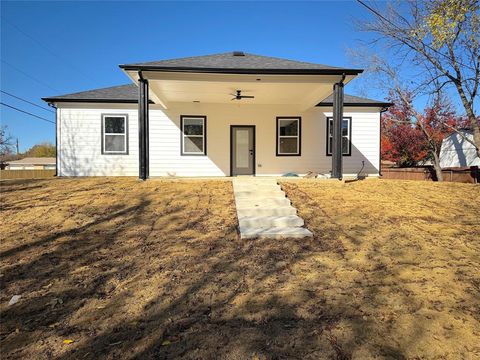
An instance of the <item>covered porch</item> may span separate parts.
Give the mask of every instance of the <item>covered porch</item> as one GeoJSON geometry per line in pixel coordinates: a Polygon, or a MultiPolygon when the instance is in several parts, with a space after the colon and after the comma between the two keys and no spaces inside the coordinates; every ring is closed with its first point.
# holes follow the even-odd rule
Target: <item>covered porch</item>
{"type": "MultiPolygon", "coordinates": [[[[301,156],[302,114],[308,113],[322,100],[333,94],[333,117],[331,153],[331,177],[342,179],[342,129],[344,86],[362,70],[327,67],[316,68],[306,63],[297,63],[304,65],[300,68],[265,67],[257,68],[248,63],[242,67],[233,67],[175,66],[156,63],[121,65],[126,74],[138,85],[139,157],[139,178],[145,180],[150,176],[151,108],[160,109],[166,113],[171,113],[182,118],[179,124],[182,141],[182,155],[196,155],[188,153],[189,147],[196,146],[202,150],[200,155],[208,156],[207,132],[215,138],[222,138],[221,142],[228,142],[228,146],[224,146],[224,151],[229,153],[230,171],[222,171],[228,175],[255,175],[257,168],[264,166],[256,160],[264,140],[271,135],[276,137],[274,150],[277,157],[286,156],[301,156]],[[267,117],[276,122],[276,126],[262,132],[260,128],[267,117]],[[222,132],[214,130],[206,131],[207,120],[210,127],[220,126],[223,120],[229,120],[228,125],[224,123],[222,132]],[[205,117],[205,111],[215,112],[215,116],[205,117]],[[294,153],[284,152],[283,147],[295,149],[294,153]],[[268,115],[260,116],[267,113],[269,109],[275,109],[268,115]]],[[[244,53],[234,52],[231,57],[235,63],[241,63],[249,59],[244,53]]],[[[304,148],[310,144],[303,144],[304,148]]]]}

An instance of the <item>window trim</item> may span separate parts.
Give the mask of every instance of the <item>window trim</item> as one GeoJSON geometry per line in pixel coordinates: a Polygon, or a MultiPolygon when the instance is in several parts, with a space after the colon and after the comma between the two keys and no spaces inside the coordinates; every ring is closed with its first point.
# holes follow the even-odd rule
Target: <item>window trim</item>
{"type": "Polygon", "coordinates": [[[207,116],[203,115],[180,115],[180,152],[181,156],[207,156],[207,116]],[[197,135],[184,135],[184,119],[202,119],[203,123],[203,136],[197,135]],[[197,152],[193,153],[184,151],[184,139],[186,136],[201,137],[203,138],[203,153],[197,152]]]}
{"type": "MultiPolygon", "coordinates": [[[[352,117],[350,116],[344,116],[342,120],[348,120],[349,123],[348,128],[349,134],[348,138],[349,140],[348,153],[342,154],[342,156],[351,156],[352,144],[352,117]]],[[[332,155],[331,151],[329,154],[329,123],[331,119],[333,122],[333,116],[329,116],[331,117],[326,117],[326,156],[332,156],[332,155]]],[[[343,135],[342,138],[343,140],[343,135]]]]}
{"type": "Polygon", "coordinates": [[[102,113],[101,116],[101,155],[129,155],[129,127],[128,114],[111,114],[102,113]],[[115,133],[105,133],[105,117],[115,117],[124,118],[125,124],[125,134],[115,133]],[[105,135],[124,135],[124,141],[125,147],[124,151],[105,151],[105,135]]]}
{"type": "Polygon", "coordinates": [[[299,116],[277,116],[276,119],[276,155],[277,157],[284,156],[301,156],[301,122],[302,118],[299,116]],[[298,135],[296,136],[280,136],[279,128],[281,119],[282,120],[297,120],[298,122],[298,135]],[[280,153],[280,141],[281,137],[288,138],[297,138],[298,149],[297,153],[280,153]]]}

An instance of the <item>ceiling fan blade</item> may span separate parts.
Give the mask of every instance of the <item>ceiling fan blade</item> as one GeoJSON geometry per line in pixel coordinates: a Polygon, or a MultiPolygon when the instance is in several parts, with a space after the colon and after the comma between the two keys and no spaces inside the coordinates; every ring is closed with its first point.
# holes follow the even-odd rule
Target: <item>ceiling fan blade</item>
{"type": "Polygon", "coordinates": [[[254,96],[247,96],[243,95],[240,97],[245,98],[254,98],[254,96]]]}

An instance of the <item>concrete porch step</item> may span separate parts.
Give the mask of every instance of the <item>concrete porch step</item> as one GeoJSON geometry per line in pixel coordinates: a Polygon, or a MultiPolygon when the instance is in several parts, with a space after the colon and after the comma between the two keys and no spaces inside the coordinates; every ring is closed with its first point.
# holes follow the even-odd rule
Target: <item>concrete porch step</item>
{"type": "Polygon", "coordinates": [[[237,179],[233,179],[233,184],[236,185],[243,185],[247,186],[252,184],[265,185],[277,184],[277,183],[276,179],[272,179],[262,180],[261,181],[257,180],[255,180],[237,179]]]}
{"type": "Polygon", "coordinates": [[[268,238],[277,239],[313,237],[312,233],[304,227],[304,220],[297,215],[297,211],[292,205],[290,201],[277,183],[276,178],[237,178],[233,180],[233,187],[240,233],[241,239],[256,238],[268,238]]]}
{"type": "Polygon", "coordinates": [[[285,206],[289,206],[291,203],[289,199],[284,196],[277,198],[269,197],[247,198],[236,198],[235,200],[237,208],[248,207],[263,207],[270,206],[268,207],[285,206]]]}
{"type": "Polygon", "coordinates": [[[238,198],[250,198],[271,197],[285,197],[285,193],[279,188],[277,189],[270,189],[250,190],[252,189],[246,190],[234,191],[235,197],[238,198]]]}
{"type": "Polygon", "coordinates": [[[233,187],[235,192],[244,191],[264,191],[275,190],[282,191],[280,186],[277,184],[254,184],[248,185],[244,184],[240,185],[235,185],[235,183],[233,187]]]}
{"type": "Polygon", "coordinates": [[[298,238],[313,237],[313,235],[308,229],[300,227],[274,227],[265,229],[253,228],[240,228],[241,239],[258,238],[282,239],[287,238],[298,238]]]}
{"type": "Polygon", "coordinates": [[[239,224],[240,228],[262,228],[287,227],[302,227],[304,224],[304,220],[296,215],[289,215],[285,216],[252,216],[244,217],[239,219],[239,224]]]}
{"type": "Polygon", "coordinates": [[[247,207],[239,208],[237,205],[237,215],[239,219],[245,217],[273,216],[281,216],[296,215],[296,210],[293,206],[270,207],[247,207]]]}

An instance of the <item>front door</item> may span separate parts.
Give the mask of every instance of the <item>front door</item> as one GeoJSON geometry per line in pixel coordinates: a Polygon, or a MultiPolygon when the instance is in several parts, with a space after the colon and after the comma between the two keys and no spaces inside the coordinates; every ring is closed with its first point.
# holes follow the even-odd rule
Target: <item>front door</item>
{"type": "Polygon", "coordinates": [[[231,176],[242,175],[255,175],[255,126],[242,126],[231,126],[231,176]]]}

